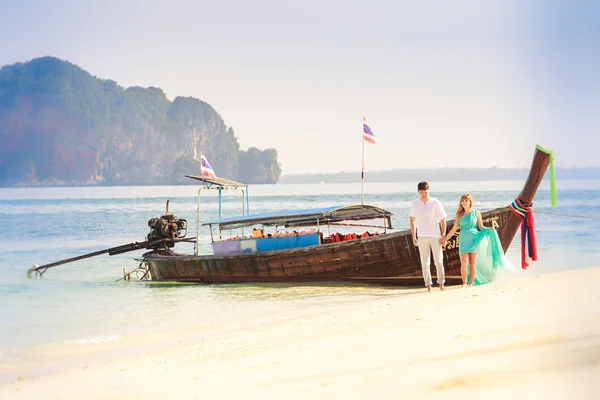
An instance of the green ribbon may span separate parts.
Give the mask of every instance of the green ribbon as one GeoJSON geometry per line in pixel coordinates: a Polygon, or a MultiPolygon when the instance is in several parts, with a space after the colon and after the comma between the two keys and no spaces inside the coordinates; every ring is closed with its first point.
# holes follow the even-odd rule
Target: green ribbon
{"type": "Polygon", "coordinates": [[[558,206],[557,205],[556,180],[555,176],[554,157],[554,153],[545,149],[538,145],[537,148],[545,153],[550,155],[550,166],[549,164],[550,172],[550,195],[551,203],[552,207],[558,206]]]}
{"type": "Polygon", "coordinates": [[[550,194],[552,208],[557,206],[557,202],[556,183],[555,178],[554,157],[554,153],[550,152],[550,185],[550,194]]]}

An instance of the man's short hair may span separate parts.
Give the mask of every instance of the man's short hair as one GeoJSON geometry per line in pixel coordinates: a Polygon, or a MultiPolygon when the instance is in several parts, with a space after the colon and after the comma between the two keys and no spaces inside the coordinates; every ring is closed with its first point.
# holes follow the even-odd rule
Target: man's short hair
{"type": "Polygon", "coordinates": [[[429,184],[427,182],[423,181],[418,183],[418,190],[428,190],[429,188],[429,184]]]}

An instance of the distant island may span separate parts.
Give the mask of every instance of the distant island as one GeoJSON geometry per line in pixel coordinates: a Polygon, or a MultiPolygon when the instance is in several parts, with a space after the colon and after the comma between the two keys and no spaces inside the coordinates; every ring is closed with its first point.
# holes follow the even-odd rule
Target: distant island
{"type": "MultiPolygon", "coordinates": [[[[529,172],[529,168],[502,168],[492,167],[490,168],[448,168],[426,169],[399,169],[384,171],[371,171],[366,174],[365,182],[409,182],[430,181],[482,181],[505,180],[525,180],[529,172]]],[[[279,182],[283,184],[310,183],[353,183],[360,182],[360,171],[350,172],[286,175],[282,176],[279,182]]],[[[600,179],[600,168],[596,167],[582,168],[563,168],[557,167],[555,171],[557,179],[600,179]]],[[[548,178],[549,174],[544,177],[548,178]]]]}
{"type": "Polygon", "coordinates": [[[0,71],[0,186],[157,185],[192,183],[184,174],[199,174],[199,162],[201,152],[207,157],[218,176],[247,183],[277,183],[282,171],[275,148],[262,150],[254,147],[241,151],[233,129],[227,127],[220,115],[207,103],[193,97],[177,97],[171,102],[160,88],[121,87],[115,81],[99,79],[72,63],[52,57],[41,57],[27,62],[4,66],[0,71]]]}

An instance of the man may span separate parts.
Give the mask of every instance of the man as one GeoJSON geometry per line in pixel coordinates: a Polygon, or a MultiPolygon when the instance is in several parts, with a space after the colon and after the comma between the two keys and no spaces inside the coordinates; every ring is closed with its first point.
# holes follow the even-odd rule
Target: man
{"type": "Polygon", "coordinates": [[[444,238],[446,234],[446,219],[447,215],[440,201],[434,198],[429,196],[429,184],[421,181],[418,185],[419,198],[412,202],[410,208],[410,225],[412,234],[413,244],[419,248],[420,258],[425,286],[430,292],[432,284],[432,280],[430,268],[430,253],[432,251],[437,273],[437,277],[440,290],[444,290],[445,276],[443,262],[443,252],[442,247],[444,238]]]}

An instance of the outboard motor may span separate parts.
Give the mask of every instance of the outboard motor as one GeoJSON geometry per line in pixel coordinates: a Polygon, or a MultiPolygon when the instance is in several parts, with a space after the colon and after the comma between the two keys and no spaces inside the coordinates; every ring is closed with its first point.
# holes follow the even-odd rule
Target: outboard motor
{"type": "Polygon", "coordinates": [[[148,225],[150,228],[150,232],[147,236],[147,240],[150,241],[164,239],[176,239],[185,237],[187,233],[187,222],[185,219],[181,219],[174,215],[169,213],[168,210],[169,201],[167,199],[166,214],[158,218],[152,218],[148,221],[148,225]]]}

